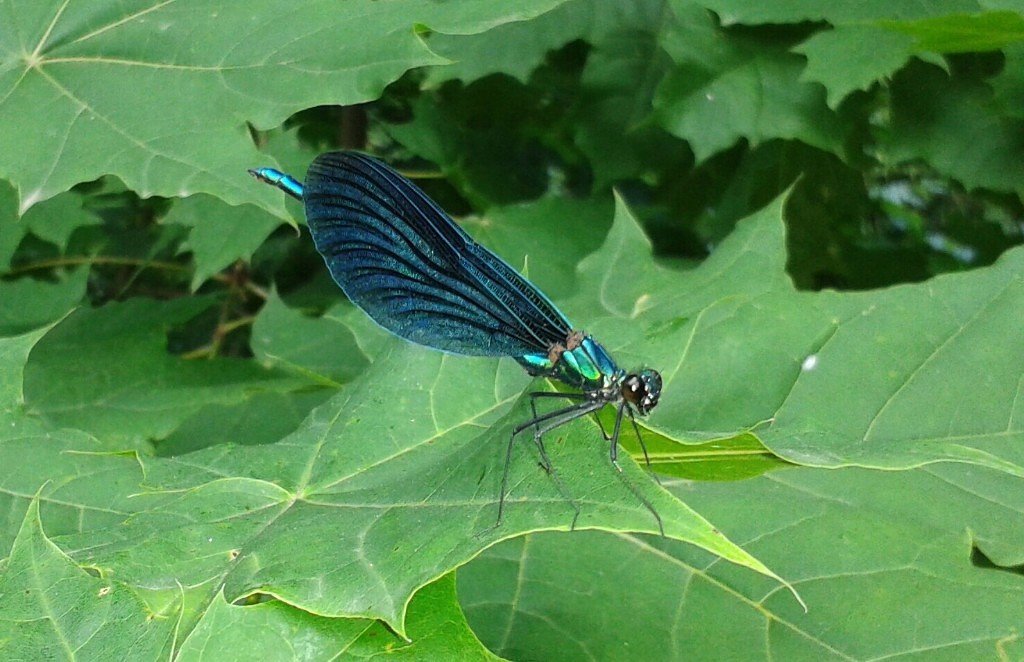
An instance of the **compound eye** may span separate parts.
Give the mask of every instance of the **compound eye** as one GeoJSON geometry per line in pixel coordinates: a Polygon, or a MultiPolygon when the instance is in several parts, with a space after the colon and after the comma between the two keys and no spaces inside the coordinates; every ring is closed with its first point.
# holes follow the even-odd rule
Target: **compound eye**
{"type": "Polygon", "coordinates": [[[621,384],[621,394],[624,400],[641,410],[643,405],[643,401],[648,395],[644,384],[638,375],[629,375],[621,384]]]}
{"type": "Polygon", "coordinates": [[[642,402],[639,406],[641,413],[646,414],[658,404],[659,399],[662,386],[662,380],[660,375],[657,371],[646,369],[640,372],[639,378],[643,385],[643,397],[642,402]]]}

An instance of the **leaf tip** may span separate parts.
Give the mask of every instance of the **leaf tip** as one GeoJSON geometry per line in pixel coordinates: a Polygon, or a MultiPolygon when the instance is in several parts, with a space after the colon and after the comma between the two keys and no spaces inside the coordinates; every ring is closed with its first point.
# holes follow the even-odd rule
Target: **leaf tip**
{"type": "Polygon", "coordinates": [[[19,216],[23,216],[30,208],[44,199],[43,193],[41,189],[37,189],[20,198],[18,213],[19,216]]]}

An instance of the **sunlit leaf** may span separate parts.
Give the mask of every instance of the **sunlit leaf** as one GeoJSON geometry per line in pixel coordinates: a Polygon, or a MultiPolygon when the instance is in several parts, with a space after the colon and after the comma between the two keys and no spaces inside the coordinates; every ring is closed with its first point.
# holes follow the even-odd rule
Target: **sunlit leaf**
{"type": "Polygon", "coordinates": [[[0,603],[0,654],[6,659],[71,659],[76,657],[98,659],[154,659],[165,657],[172,647],[175,625],[174,614],[155,619],[131,588],[114,579],[91,576],[60,551],[45,535],[40,522],[38,501],[31,502],[10,556],[0,572],[0,593],[5,597],[0,603]]]}
{"type": "Polygon", "coordinates": [[[532,659],[557,648],[561,659],[695,659],[802,660],[912,658],[924,651],[929,659],[996,659],[1021,652],[1017,626],[1024,614],[1024,579],[1019,572],[972,561],[972,530],[1017,546],[1016,564],[1024,530],[1024,500],[1013,498],[994,511],[989,499],[1017,479],[986,470],[947,465],[939,469],[900,472],[787,470],[752,480],[729,483],[669,482],[673,491],[712,514],[726,532],[793,577],[809,606],[804,614],[771,585],[736,574],[707,555],[650,537],[623,534],[533,535],[492,548],[459,572],[460,599],[474,628],[493,651],[513,659],[532,659]]]}
{"type": "Polygon", "coordinates": [[[134,300],[97,309],[81,309],[69,316],[37,345],[26,369],[26,398],[30,410],[59,425],[85,430],[111,441],[116,440],[161,438],[199,409],[213,402],[226,403],[240,402],[254,391],[291,390],[310,382],[237,359],[189,360],[167,352],[169,327],[184,322],[206,308],[210,302],[197,298],[166,302],[134,300]],[[78,379],[62,379],[72,372],[78,379]]]}
{"type": "Polygon", "coordinates": [[[707,521],[668,494],[629,461],[623,476],[612,467],[594,424],[582,422],[548,444],[557,480],[541,471],[528,442],[514,448],[504,524],[495,528],[499,489],[510,427],[527,413],[523,400],[505,417],[523,384],[518,368],[486,360],[455,359],[403,344],[379,359],[348,389],[315,410],[297,432],[274,445],[219,447],[168,460],[144,460],[147,491],[131,500],[132,515],[119,526],[59,538],[75,557],[103,567],[117,567],[121,578],[152,587],[224,581],[228,598],[263,591],[322,615],[381,618],[401,631],[411,592],[469,559],[490,544],[525,531],[570,528],[575,504],[580,510],[577,527],[658,532],[658,523],[636,496],[640,492],[658,509],[668,536],[693,543],[762,572],[769,571],[719,534],[707,521]]]}
{"type": "Polygon", "coordinates": [[[1019,448],[1024,436],[1024,419],[1020,417],[1021,329],[1015,312],[1024,304],[1023,252],[1014,249],[988,270],[939,277],[929,282],[864,293],[798,293],[785,273],[782,198],[742,223],[705,263],[693,271],[675,273],[646,263],[649,245],[622,204],[605,246],[582,264],[580,295],[569,308],[630,365],[641,363],[659,368],[665,381],[661,402],[650,418],[652,427],[675,438],[692,441],[755,432],[774,453],[792,461],[823,466],[911,467],[942,460],[973,462],[1024,476],[1019,448]]]}

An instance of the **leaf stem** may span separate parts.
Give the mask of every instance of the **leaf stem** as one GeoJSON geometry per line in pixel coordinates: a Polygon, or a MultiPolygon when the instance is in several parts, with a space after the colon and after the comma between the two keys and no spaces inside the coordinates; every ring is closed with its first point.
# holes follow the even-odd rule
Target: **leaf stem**
{"type": "Polygon", "coordinates": [[[38,270],[69,266],[92,265],[105,265],[138,266],[143,268],[151,266],[163,269],[178,271],[186,271],[190,268],[185,265],[169,262],[155,261],[148,259],[107,256],[71,256],[38,261],[9,270],[3,275],[12,276],[38,270]]]}

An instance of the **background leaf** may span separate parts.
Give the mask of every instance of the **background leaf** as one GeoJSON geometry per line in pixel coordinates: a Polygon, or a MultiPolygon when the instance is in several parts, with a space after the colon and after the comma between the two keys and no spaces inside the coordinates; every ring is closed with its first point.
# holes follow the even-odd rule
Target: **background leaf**
{"type": "Polygon", "coordinates": [[[818,86],[799,82],[801,65],[798,59],[786,52],[777,52],[767,44],[745,39],[720,40],[712,17],[701,8],[685,0],[669,3],[676,19],[662,35],[661,44],[677,66],[659,86],[654,102],[659,123],[671,133],[688,140],[698,160],[702,160],[744,138],[753,144],[774,138],[793,138],[827,150],[838,150],[841,138],[836,119],[828,109],[818,86]],[[747,103],[751,97],[758,99],[758,104],[747,103]]]}
{"type": "Polygon", "coordinates": [[[368,364],[367,358],[357,344],[357,340],[351,331],[342,325],[327,325],[306,316],[299,311],[288,308],[278,297],[272,295],[261,310],[253,328],[252,346],[257,358],[269,366],[277,366],[300,375],[315,383],[320,383],[336,387],[358,375],[368,364]]]}
{"type": "Polygon", "coordinates": [[[1018,157],[1021,149],[1019,120],[1007,118],[993,105],[988,87],[949,78],[935,68],[922,66],[922,70],[898,78],[894,83],[894,130],[885,136],[882,147],[886,159],[890,161],[924,158],[964,182],[966,186],[982,186],[1020,193],[1021,167],[1018,157]]]}
{"type": "Polygon", "coordinates": [[[492,73],[500,73],[513,76],[525,82],[536,67],[541,64],[548,52],[576,39],[598,42],[613,31],[625,30],[657,20],[662,10],[660,2],[649,1],[622,3],[606,0],[587,2],[572,0],[529,21],[513,22],[498,26],[484,33],[469,35],[432,34],[428,43],[435,52],[453,61],[449,66],[431,68],[427,81],[436,84],[455,78],[468,83],[492,73]]]}
{"type": "Polygon", "coordinates": [[[326,103],[355,103],[373,98],[389,83],[409,68],[442,61],[417,36],[413,26],[423,24],[440,31],[471,32],[540,13],[557,5],[557,0],[519,3],[516,9],[496,11],[486,2],[456,8],[421,2],[404,7],[381,4],[346,10],[326,1],[297,7],[274,0],[242,5],[200,1],[153,5],[138,1],[82,8],[57,3],[8,1],[5,13],[15,17],[0,34],[0,51],[6,64],[0,73],[0,126],[9,127],[1,134],[9,152],[0,168],[0,174],[18,185],[22,210],[74,184],[113,173],[144,197],[211,193],[232,204],[253,201],[281,215],[281,201],[268,190],[251,190],[244,171],[259,158],[247,137],[244,122],[271,128],[299,109],[326,103]],[[23,122],[39,107],[48,107],[44,126],[26,127],[23,122]],[[323,49],[325,41],[348,44],[344,50],[323,49]],[[132,103],[120,103],[125,88],[133,89],[132,103]],[[41,151],[54,156],[45,162],[34,155],[41,151]]]}
{"type": "Polygon", "coordinates": [[[191,285],[195,289],[210,277],[226,268],[236,260],[251,258],[252,254],[263,242],[269,233],[280,224],[280,220],[264,211],[249,205],[234,207],[226,205],[218,199],[207,195],[196,195],[184,199],[173,207],[163,222],[180,224],[192,228],[189,236],[188,247],[194,254],[196,266],[191,285]]]}
{"type": "Polygon", "coordinates": [[[26,659],[34,657],[135,657],[154,658],[167,654],[173,637],[174,620],[165,618],[153,618],[131,588],[119,582],[93,577],[77,566],[46,538],[42,530],[37,501],[32,501],[4,569],[6,599],[0,607],[0,649],[8,659],[26,659]]]}
{"type": "Polygon", "coordinates": [[[87,269],[81,269],[75,272],[63,275],[59,282],[49,282],[24,279],[0,284],[0,335],[17,335],[40,327],[56,320],[64,315],[80,302],[85,293],[88,275],[87,269]]]}
{"type": "Polygon", "coordinates": [[[201,298],[161,304],[137,300],[94,310],[82,310],[72,314],[37,346],[26,368],[26,399],[31,410],[58,425],[80,428],[109,439],[157,439],[209,402],[238,402],[255,391],[290,390],[302,382],[246,362],[228,359],[209,362],[188,361],[167,354],[167,333],[171,324],[184,322],[202,311],[208,303],[201,298]],[[71,368],[84,376],[79,380],[63,380],[58,377],[71,368]],[[82,337],[91,340],[91,346],[83,352],[82,337]]]}

